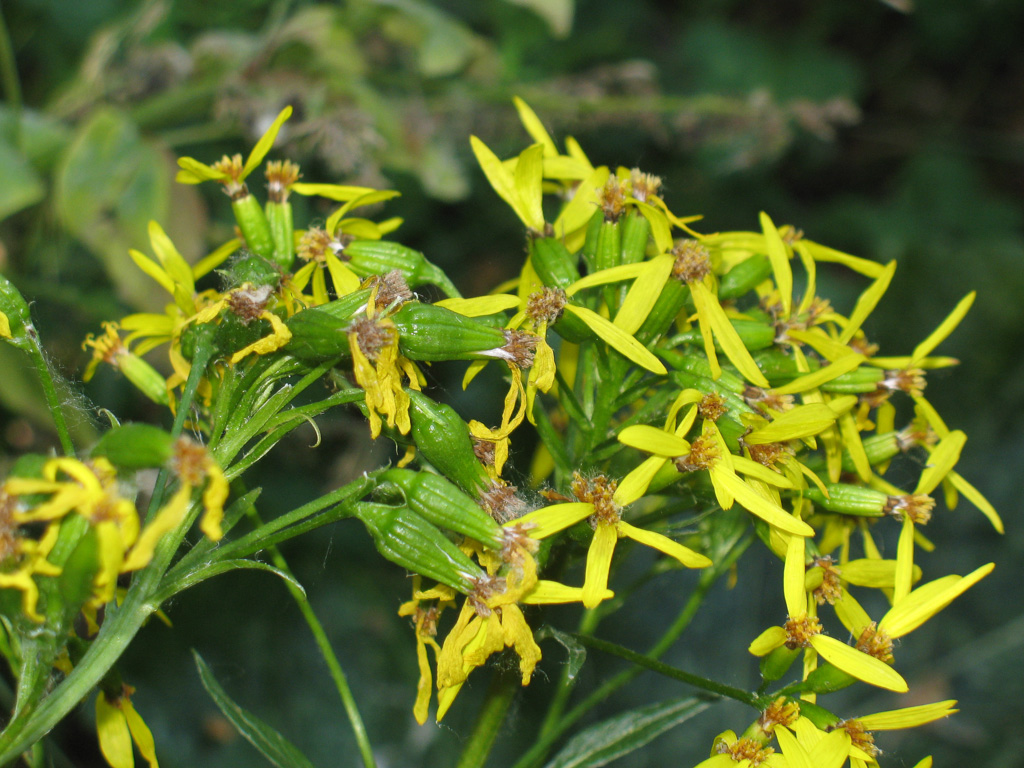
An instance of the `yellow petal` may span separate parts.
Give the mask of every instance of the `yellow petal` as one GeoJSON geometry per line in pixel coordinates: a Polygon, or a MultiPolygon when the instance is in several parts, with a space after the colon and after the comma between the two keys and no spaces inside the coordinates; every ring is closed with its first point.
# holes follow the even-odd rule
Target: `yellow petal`
{"type": "Polygon", "coordinates": [[[588,551],[583,592],[583,605],[588,608],[594,608],[601,602],[607,590],[608,574],[618,535],[615,525],[599,522],[596,528],[588,551]]]}
{"type": "Polygon", "coordinates": [[[763,632],[749,645],[748,650],[754,656],[761,657],[766,655],[777,648],[782,646],[786,641],[788,636],[784,628],[778,626],[774,626],[767,629],[763,632]]]}
{"type": "Polygon", "coordinates": [[[161,285],[168,294],[173,295],[175,286],[169,275],[157,264],[151,259],[139,251],[134,249],[129,249],[129,254],[135,264],[145,273],[161,285]]]}
{"type": "Polygon", "coordinates": [[[899,673],[883,662],[835,639],[824,635],[815,635],[810,640],[812,647],[829,663],[856,678],[871,685],[901,693],[908,691],[908,685],[899,673]]]}
{"type": "Polygon", "coordinates": [[[132,737],[140,753],[152,768],[159,768],[155,752],[155,743],[150,730],[136,710],[129,699],[125,698],[122,702],[122,710],[132,737]]]}
{"type": "MultiPolygon", "coordinates": [[[[556,237],[567,238],[572,233],[584,227],[592,216],[597,206],[597,196],[604,187],[609,176],[609,170],[605,165],[595,169],[590,170],[588,175],[581,182],[572,198],[559,214],[553,225],[556,237]]],[[[545,161],[545,175],[550,175],[545,161]]],[[[571,246],[567,240],[566,246],[571,246]]]]}
{"type": "Polygon", "coordinates": [[[648,268],[648,261],[630,264],[624,264],[597,271],[574,282],[566,288],[566,294],[571,297],[581,290],[592,287],[637,278],[643,274],[648,268]]]}
{"type": "Polygon", "coordinates": [[[495,314],[519,306],[520,302],[516,296],[508,294],[499,294],[468,298],[450,298],[435,302],[436,306],[444,307],[464,316],[477,317],[495,314]]]}
{"type": "Polygon", "coordinates": [[[626,295],[614,320],[614,324],[630,335],[634,335],[646,319],[661,293],[670,275],[674,260],[671,256],[663,255],[644,263],[646,268],[636,279],[626,295]]]}
{"type": "MultiPolygon", "coordinates": [[[[765,388],[769,387],[769,383],[755,363],[718,301],[701,281],[690,284],[691,292],[699,317],[707,323],[726,356],[746,379],[755,385],[765,388]]],[[[705,347],[708,341],[705,335],[705,347]]],[[[707,332],[702,326],[702,331],[707,332]]]]}
{"type": "Polygon", "coordinates": [[[633,526],[622,520],[617,525],[619,534],[659,551],[674,558],[688,568],[704,568],[712,565],[712,561],[704,555],[696,552],[660,534],[633,526]]]}
{"type": "Polygon", "coordinates": [[[519,209],[519,205],[515,182],[512,175],[497,156],[480,140],[475,136],[471,136],[470,141],[472,149],[480,166],[492,187],[503,200],[511,207],[524,223],[526,223],[519,209]]]}
{"type": "Polygon", "coordinates": [[[658,456],[651,456],[625,476],[620,482],[613,496],[613,500],[622,506],[626,506],[636,501],[644,495],[653,479],[665,464],[666,459],[658,456]]]}
{"type": "Polygon", "coordinates": [[[804,537],[794,535],[789,538],[784,564],[784,595],[788,613],[790,617],[797,617],[807,614],[807,594],[805,588],[805,542],[804,537]]]}
{"type": "Polygon", "coordinates": [[[544,126],[536,114],[527,103],[517,96],[513,96],[513,101],[519,115],[520,120],[526,130],[534,141],[542,146],[545,156],[558,156],[557,148],[544,126]]]}
{"type": "Polygon", "coordinates": [[[593,504],[577,502],[571,502],[552,505],[539,509],[515,520],[514,524],[530,524],[535,526],[528,531],[531,538],[540,539],[545,538],[574,524],[595,513],[593,504]]]}
{"type": "Polygon", "coordinates": [[[609,321],[591,310],[585,308],[567,304],[565,310],[578,317],[598,336],[610,346],[636,364],[648,370],[661,375],[668,374],[665,366],[649,351],[633,337],[625,333],[609,321]]]}
{"type": "Polygon", "coordinates": [[[858,299],[853,310],[850,315],[849,322],[840,335],[839,342],[845,344],[850,341],[873,310],[887,289],[896,270],[896,261],[890,261],[875,280],[862,294],[858,299]]]}
{"type": "Polygon", "coordinates": [[[187,484],[182,486],[168,502],[146,526],[120,567],[120,572],[125,573],[143,568],[150,562],[153,552],[163,535],[174,529],[185,518],[192,489],[187,484]]]}
{"type": "Polygon", "coordinates": [[[624,444],[663,457],[675,457],[688,455],[691,445],[685,440],[663,430],[647,425],[634,425],[625,428],[618,434],[617,439],[624,444]]]}
{"type": "Polygon", "coordinates": [[[207,274],[220,265],[235,252],[241,248],[243,242],[238,238],[232,238],[205,257],[199,260],[192,268],[193,279],[197,280],[207,274]]]}
{"type": "Polygon", "coordinates": [[[979,509],[989,520],[997,532],[1004,533],[1004,527],[1000,517],[995,509],[977,489],[956,472],[950,472],[949,479],[953,486],[979,509]]]}
{"type": "Polygon", "coordinates": [[[908,515],[903,522],[898,542],[895,581],[893,595],[894,604],[898,604],[909,594],[912,585],[914,545],[914,523],[908,515]]]}
{"type": "Polygon", "coordinates": [[[954,309],[926,339],[916,346],[911,355],[911,362],[909,367],[917,367],[918,361],[929,356],[932,351],[954,331],[969,310],[975,298],[976,292],[972,291],[963,298],[954,309]]]}
{"type": "Polygon", "coordinates": [[[344,264],[335,256],[329,253],[326,260],[326,264],[332,280],[336,294],[340,297],[350,294],[358,290],[361,282],[359,278],[349,267],[344,264]]]}
{"type": "Polygon", "coordinates": [[[519,206],[518,210],[520,217],[529,228],[539,232],[544,230],[544,219],[542,207],[542,182],[543,168],[542,164],[543,146],[539,144],[534,144],[519,155],[514,174],[515,191],[519,206]]]}
{"type": "Polygon", "coordinates": [[[757,493],[741,479],[734,474],[726,472],[720,472],[712,468],[711,475],[713,484],[723,484],[739,504],[746,509],[780,530],[798,536],[811,536],[815,533],[812,528],[804,522],[794,517],[779,506],[769,501],[757,493]]]}
{"type": "Polygon", "coordinates": [[[273,145],[282,125],[292,115],[292,108],[289,104],[282,110],[268,129],[261,137],[250,153],[241,174],[242,179],[246,178],[262,161],[273,145]]]}
{"type": "Polygon", "coordinates": [[[802,243],[817,262],[828,262],[841,264],[856,272],[870,278],[876,278],[887,268],[877,262],[850,255],[808,240],[803,240],[802,243]]]}
{"type": "Polygon", "coordinates": [[[848,630],[856,637],[871,623],[871,618],[855,598],[844,588],[841,592],[841,598],[834,603],[834,607],[837,616],[843,625],[848,630]]]}
{"type": "Polygon", "coordinates": [[[836,414],[829,406],[822,403],[813,403],[795,407],[779,415],[766,425],[755,429],[743,439],[748,444],[766,444],[791,440],[818,434],[835,422],[836,414]]]}
{"type": "Polygon", "coordinates": [[[792,489],[796,487],[792,480],[778,472],[743,456],[732,456],[734,470],[747,476],[755,478],[773,487],[792,489]]]}
{"type": "Polygon", "coordinates": [[[792,292],[793,280],[791,267],[789,263],[789,255],[783,241],[771,219],[765,212],[760,212],[759,218],[775,280],[782,302],[783,316],[787,318],[792,314],[792,292]]]}
{"type": "Polygon", "coordinates": [[[148,233],[152,247],[164,269],[176,284],[180,286],[190,295],[195,292],[192,269],[159,224],[154,220],[150,220],[148,226],[148,233]]]}
{"type": "MultiPolygon", "coordinates": [[[[562,604],[582,601],[582,588],[567,586],[558,582],[547,580],[538,580],[536,586],[519,600],[524,604],[562,604]]],[[[609,599],[615,596],[611,590],[606,590],[601,599],[609,599]]]]}
{"type": "Polygon", "coordinates": [[[671,235],[671,231],[667,217],[662,211],[646,203],[641,202],[631,197],[629,202],[636,207],[648,222],[651,228],[651,233],[659,253],[665,253],[671,250],[674,243],[671,235]]]}
{"type": "Polygon", "coordinates": [[[890,609],[879,623],[879,627],[893,638],[899,638],[911,632],[951,603],[957,597],[990,573],[994,568],[994,562],[978,568],[963,578],[953,575],[941,578],[919,587],[890,609]]]}
{"type": "Polygon", "coordinates": [[[177,160],[177,163],[181,169],[176,175],[175,180],[180,183],[191,184],[198,184],[210,180],[221,180],[227,178],[227,174],[221,171],[215,169],[190,157],[182,157],[177,160]]]}
{"type": "Polygon", "coordinates": [[[832,362],[855,352],[851,348],[832,339],[819,328],[815,327],[806,330],[792,329],[787,329],[785,334],[788,339],[800,342],[812,348],[828,361],[832,362]]]}
{"type": "Polygon", "coordinates": [[[857,368],[866,358],[857,352],[843,357],[816,371],[799,377],[784,386],[773,388],[772,392],[779,394],[796,394],[815,389],[836,378],[857,368]]]}
{"type": "Polygon", "coordinates": [[[103,755],[112,768],[134,768],[134,757],[131,737],[127,721],[121,709],[107,701],[106,695],[102,691],[98,693],[96,704],[96,717],[98,741],[103,755]]]}
{"type": "Polygon", "coordinates": [[[967,439],[965,433],[959,430],[955,430],[944,437],[930,454],[927,464],[921,475],[914,494],[930,494],[949,473],[959,460],[961,451],[967,439]]]}
{"type": "Polygon", "coordinates": [[[956,700],[945,701],[871,714],[856,718],[857,722],[861,724],[867,731],[893,730],[916,727],[944,718],[957,712],[955,708],[956,700]]]}
{"type": "Polygon", "coordinates": [[[290,186],[291,191],[304,196],[315,196],[322,197],[340,202],[344,202],[369,193],[375,191],[373,188],[356,186],[321,183],[310,183],[296,182],[290,186]]]}

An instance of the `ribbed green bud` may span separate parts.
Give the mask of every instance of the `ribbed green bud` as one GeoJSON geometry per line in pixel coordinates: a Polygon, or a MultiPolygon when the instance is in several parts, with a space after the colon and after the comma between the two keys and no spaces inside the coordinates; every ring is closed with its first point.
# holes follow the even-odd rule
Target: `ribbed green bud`
{"type": "Polygon", "coordinates": [[[493,549],[500,549],[504,542],[503,530],[478,504],[455,485],[439,475],[403,469],[390,469],[381,474],[379,478],[383,487],[391,484],[400,489],[409,508],[437,526],[472,538],[493,549]]]}
{"type": "Polygon", "coordinates": [[[274,260],[253,254],[248,254],[235,260],[225,269],[220,271],[228,286],[232,288],[241,286],[247,283],[257,287],[267,286],[276,289],[280,283],[282,272],[274,260]]]}
{"type": "Polygon", "coordinates": [[[346,244],[339,255],[353,272],[362,277],[373,275],[382,275],[397,269],[403,276],[410,288],[415,288],[427,284],[435,285],[449,297],[456,298],[462,296],[444,271],[426,259],[423,253],[398,243],[384,240],[355,240],[346,244]]]}
{"type": "Polygon", "coordinates": [[[175,439],[168,433],[157,427],[143,423],[127,423],[113,428],[105,433],[90,452],[93,457],[103,456],[116,466],[134,470],[145,468],[155,468],[165,466],[172,456],[175,439]]]}
{"type": "Polygon", "coordinates": [[[809,674],[804,682],[803,689],[815,693],[829,693],[843,689],[858,681],[855,677],[826,662],[818,667],[809,674]]]}
{"type": "Polygon", "coordinates": [[[773,682],[783,677],[788,671],[794,662],[802,653],[801,648],[789,649],[783,644],[760,659],[760,671],[762,678],[765,682],[773,682]]]}
{"type": "Polygon", "coordinates": [[[866,487],[840,483],[826,485],[828,497],[824,496],[818,488],[813,486],[805,491],[805,496],[816,506],[826,511],[857,516],[876,517],[883,516],[888,497],[885,493],[866,487]]]}
{"type": "Polygon", "coordinates": [[[399,331],[399,346],[402,354],[413,360],[422,361],[465,360],[500,357],[507,358],[508,354],[501,352],[507,341],[504,331],[475,319],[436,305],[417,302],[408,302],[390,317],[399,331]]]}
{"type": "Polygon", "coordinates": [[[624,264],[639,263],[645,259],[647,247],[651,233],[650,223],[644,216],[635,210],[631,210],[620,220],[621,240],[621,253],[619,263],[624,264]]]}
{"type": "Polygon", "coordinates": [[[274,241],[269,223],[263,209],[253,195],[247,193],[242,197],[232,200],[232,209],[248,249],[258,255],[273,260],[275,250],[274,241]]]}
{"type": "Polygon", "coordinates": [[[273,242],[273,251],[270,258],[286,273],[291,271],[295,256],[295,249],[292,207],[290,201],[276,202],[271,200],[266,203],[266,215],[273,242]]]}
{"type": "Polygon", "coordinates": [[[818,705],[802,700],[797,700],[801,715],[807,718],[821,731],[827,731],[842,719],[828,710],[818,705]]]}
{"type": "MultiPolygon", "coordinates": [[[[722,393],[731,392],[740,396],[746,391],[747,385],[743,378],[729,370],[723,369],[718,379],[713,379],[710,364],[702,351],[691,354],[684,355],[676,353],[671,359],[670,365],[681,373],[688,373],[714,382],[716,386],[715,391],[722,393]]],[[[670,358],[666,357],[667,363],[670,358]]]]}
{"type": "Polygon", "coordinates": [[[475,580],[486,576],[480,568],[436,527],[411,509],[361,501],[355,505],[355,516],[362,521],[372,536],[377,549],[382,556],[408,570],[447,585],[465,594],[473,592],[475,580]]]}
{"type": "Polygon", "coordinates": [[[858,394],[872,392],[878,388],[878,384],[885,378],[885,372],[880,368],[862,365],[853,371],[843,374],[819,386],[822,391],[844,394],[858,394]]]}
{"type": "Polygon", "coordinates": [[[531,238],[529,242],[529,250],[532,266],[545,286],[564,289],[581,278],[576,265],[576,259],[568,250],[562,241],[553,237],[531,238]]]}
{"type": "Polygon", "coordinates": [[[350,352],[347,336],[347,329],[353,320],[364,308],[370,296],[370,289],[362,289],[334,301],[298,312],[285,322],[293,336],[286,346],[287,352],[306,362],[319,362],[347,356],[350,352]]]}
{"type": "Polygon", "coordinates": [[[411,434],[419,452],[431,465],[471,496],[475,498],[490,485],[490,478],[482,463],[476,457],[468,426],[452,407],[437,403],[421,393],[409,390],[410,401],[411,434]]]}
{"type": "Polygon", "coordinates": [[[670,330],[677,317],[690,300],[690,292],[688,287],[677,279],[670,277],[663,288],[651,311],[635,335],[638,341],[646,345],[670,330]]]}
{"type": "MultiPolygon", "coordinates": [[[[756,321],[730,318],[729,322],[737,332],[746,349],[752,351],[766,349],[772,346],[775,342],[776,332],[772,325],[756,321]]],[[[704,338],[698,327],[672,337],[669,343],[672,347],[687,343],[703,348],[704,338]]],[[[715,337],[714,341],[716,350],[722,351],[719,339],[715,337]]]]}
{"type": "Polygon", "coordinates": [[[723,301],[737,298],[744,295],[771,276],[772,268],[768,257],[763,255],[756,255],[736,264],[719,279],[718,298],[723,301]]]}

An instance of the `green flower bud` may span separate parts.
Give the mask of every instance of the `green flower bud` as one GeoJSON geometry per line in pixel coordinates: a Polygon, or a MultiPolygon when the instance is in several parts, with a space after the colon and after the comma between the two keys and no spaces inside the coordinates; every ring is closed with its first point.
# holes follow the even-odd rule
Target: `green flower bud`
{"type": "Polygon", "coordinates": [[[160,405],[168,405],[169,401],[166,379],[159,372],[143,359],[130,351],[117,358],[116,364],[128,380],[141,392],[152,401],[160,405]]]}
{"type": "Polygon", "coordinates": [[[462,315],[443,307],[417,302],[408,302],[390,317],[399,331],[399,348],[406,357],[420,361],[465,360],[497,357],[508,359],[510,354],[502,352],[507,340],[504,331],[467,316],[462,315]]]}
{"type": "Polygon", "coordinates": [[[822,707],[803,700],[798,700],[797,703],[800,709],[801,715],[807,718],[819,729],[823,731],[828,730],[842,719],[828,710],[822,707]]]}
{"type": "Polygon", "coordinates": [[[379,475],[382,485],[392,484],[401,490],[407,505],[418,514],[436,526],[470,537],[493,549],[500,549],[504,542],[503,529],[476,502],[443,477],[431,473],[400,469],[390,469],[379,475]]]}
{"type": "Polygon", "coordinates": [[[415,288],[425,284],[437,285],[448,297],[461,297],[460,293],[444,272],[437,266],[428,261],[422,253],[398,243],[384,240],[353,240],[345,245],[339,256],[353,272],[362,277],[385,274],[394,270],[400,271],[410,288],[415,288]]]}
{"type": "Polygon", "coordinates": [[[421,393],[409,390],[410,401],[411,434],[422,457],[441,473],[474,498],[489,487],[491,481],[487,471],[475,455],[468,425],[451,406],[437,403],[421,393]]]}
{"type": "Polygon", "coordinates": [[[281,280],[281,269],[271,260],[251,253],[243,256],[232,262],[228,268],[220,271],[229,288],[239,287],[247,283],[258,287],[267,286],[276,290],[281,280]]]}
{"type": "Polygon", "coordinates": [[[719,283],[718,296],[720,300],[729,300],[742,296],[770,277],[772,273],[772,268],[768,257],[763,255],[755,255],[735,264],[728,272],[721,276],[719,283]]]}
{"type": "Polygon", "coordinates": [[[354,318],[365,306],[371,294],[369,288],[361,290],[325,304],[300,311],[286,321],[292,337],[285,348],[292,355],[307,362],[320,362],[349,355],[348,328],[354,318]]]}
{"type": "Polygon", "coordinates": [[[782,644],[760,659],[760,671],[762,678],[765,682],[773,682],[784,676],[802,652],[800,648],[790,649],[782,644]]]}
{"type": "Polygon", "coordinates": [[[132,470],[162,467],[172,458],[175,440],[170,434],[159,428],[145,423],[127,423],[113,428],[105,433],[90,452],[93,457],[103,456],[116,466],[132,470]]]}
{"type": "Polygon", "coordinates": [[[295,246],[292,208],[291,203],[286,201],[280,202],[268,201],[266,205],[266,217],[273,242],[273,251],[270,258],[285,272],[291,271],[295,256],[295,246]]]}
{"type": "Polygon", "coordinates": [[[465,594],[473,591],[475,581],[485,576],[482,570],[465,554],[433,525],[411,509],[361,501],[355,505],[355,516],[362,521],[373,538],[376,547],[382,556],[408,570],[447,585],[465,594]]]}
{"type": "Polygon", "coordinates": [[[854,677],[830,664],[826,663],[818,667],[809,674],[801,687],[807,691],[817,693],[829,693],[840,690],[849,686],[858,680],[854,677]]]}
{"type": "Polygon", "coordinates": [[[621,250],[619,263],[624,264],[639,263],[645,259],[647,247],[651,233],[650,225],[647,219],[636,210],[631,210],[620,220],[621,238],[621,250]]]}
{"type": "Polygon", "coordinates": [[[564,289],[581,278],[576,265],[576,259],[568,250],[562,241],[553,237],[540,237],[529,240],[529,249],[531,261],[534,269],[545,286],[564,289]]]}
{"type": "Polygon", "coordinates": [[[824,496],[818,488],[813,486],[805,491],[805,496],[816,506],[826,511],[857,516],[878,517],[885,515],[885,508],[889,497],[885,493],[866,487],[840,483],[826,485],[828,497],[824,496]]]}
{"type": "Polygon", "coordinates": [[[246,192],[243,196],[232,200],[232,209],[248,249],[257,255],[273,259],[275,250],[273,237],[266,215],[254,196],[246,192]]]}
{"type": "Polygon", "coordinates": [[[879,384],[885,377],[885,371],[880,368],[869,366],[860,366],[859,368],[839,376],[821,385],[820,390],[825,391],[844,394],[857,394],[873,392],[877,389],[879,384]]]}

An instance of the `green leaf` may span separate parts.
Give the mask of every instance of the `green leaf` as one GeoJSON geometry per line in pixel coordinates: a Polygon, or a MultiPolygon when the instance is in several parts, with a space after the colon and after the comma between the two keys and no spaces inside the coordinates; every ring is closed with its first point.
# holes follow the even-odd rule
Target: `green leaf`
{"type": "Polygon", "coordinates": [[[157,149],[143,140],[133,122],[125,114],[102,108],[83,124],[60,160],[56,173],[54,201],[59,217],[68,230],[100,257],[121,295],[135,306],[144,305],[152,290],[151,281],[132,264],[127,249],[149,242],[148,224],[150,220],[165,220],[169,207],[171,183],[165,158],[157,149]]]}
{"type": "Polygon", "coordinates": [[[268,564],[243,558],[235,559],[219,560],[212,562],[205,562],[184,570],[173,579],[164,583],[158,592],[152,599],[157,603],[162,603],[182,591],[220,574],[243,569],[262,570],[275,574],[296,588],[305,596],[305,591],[301,584],[291,575],[268,564]]]}
{"type": "Polygon", "coordinates": [[[586,648],[569,634],[558,630],[549,625],[544,625],[534,633],[535,639],[539,641],[551,637],[564,647],[568,654],[567,665],[567,675],[569,680],[574,680],[586,659],[586,648]]]}
{"type": "Polygon", "coordinates": [[[597,768],[645,745],[661,734],[704,710],[709,704],[694,698],[689,698],[651,705],[626,712],[596,724],[576,735],[544,768],[597,768]]]}
{"type": "Polygon", "coordinates": [[[216,680],[208,666],[198,653],[193,650],[193,655],[204,688],[224,715],[236,728],[270,763],[279,768],[314,768],[312,763],[293,745],[279,733],[254,715],[236,704],[216,680]]]}
{"type": "Polygon", "coordinates": [[[0,140],[0,176],[3,180],[0,190],[0,220],[20,210],[39,202],[45,195],[45,186],[40,176],[31,166],[25,156],[5,141],[0,140]]]}

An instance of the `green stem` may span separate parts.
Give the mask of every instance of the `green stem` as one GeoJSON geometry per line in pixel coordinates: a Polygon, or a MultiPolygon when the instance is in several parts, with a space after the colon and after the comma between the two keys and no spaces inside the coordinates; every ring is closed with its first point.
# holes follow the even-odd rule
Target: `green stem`
{"type": "MultiPolygon", "coordinates": [[[[631,681],[644,671],[644,667],[634,666],[619,673],[602,684],[571,710],[554,726],[546,733],[542,733],[532,747],[514,764],[513,768],[534,768],[540,765],[557,740],[588,712],[617,690],[631,681]]],[[[673,623],[662,635],[643,658],[654,661],[670,648],[689,624],[706,597],[707,593],[720,576],[728,571],[751,542],[751,538],[747,537],[731,549],[727,555],[702,574],[700,582],[673,623]]]]}
{"type": "MultiPolygon", "coordinates": [[[[14,761],[47,733],[89,694],[90,690],[103,678],[120,657],[150,615],[160,607],[151,600],[158,589],[164,573],[198,512],[198,506],[194,504],[191,512],[174,531],[170,532],[159,542],[149,565],[136,573],[120,607],[113,602],[106,606],[107,613],[98,635],[80,661],[62,682],[34,708],[25,709],[23,716],[10,721],[0,737],[0,766],[14,761]]],[[[199,337],[193,364],[181,398],[176,425],[179,433],[184,420],[184,415],[189,410],[205,366],[213,350],[210,335],[199,337]]]]}
{"type": "Polygon", "coordinates": [[[519,680],[515,675],[496,672],[493,678],[485,700],[476,723],[457,764],[456,768],[482,768],[489,755],[501,726],[504,722],[508,709],[519,687],[519,680]]]}
{"type": "MultiPolygon", "coordinates": [[[[569,678],[569,667],[565,666],[562,671],[558,687],[549,707],[539,733],[542,738],[553,730],[560,719],[574,687],[574,681],[569,678]]],[[[601,615],[597,609],[591,609],[585,611],[581,617],[578,633],[582,635],[589,635],[593,633],[600,621],[601,615]]]]}
{"type": "Polygon", "coordinates": [[[27,350],[32,359],[37,371],[47,404],[53,419],[63,451],[68,456],[75,456],[75,450],[57,392],[55,382],[40,345],[35,329],[30,327],[26,329],[32,342],[27,350]]]}
{"type": "MultiPolygon", "coordinates": [[[[304,593],[290,581],[285,581],[285,585],[297,605],[312,633],[319,650],[328,668],[340,696],[356,740],[364,765],[368,768],[375,768],[376,763],[364,724],[344,672],[321,624],[304,593]]],[[[275,566],[290,577],[294,577],[285,559],[276,546],[271,544],[267,549],[275,566]]],[[[250,506],[248,514],[259,530],[264,524],[254,506],[250,506]]]]}

